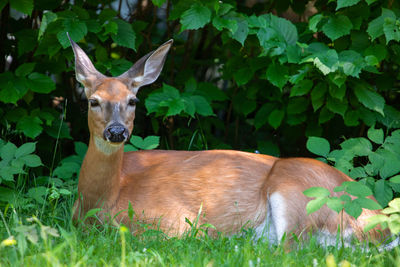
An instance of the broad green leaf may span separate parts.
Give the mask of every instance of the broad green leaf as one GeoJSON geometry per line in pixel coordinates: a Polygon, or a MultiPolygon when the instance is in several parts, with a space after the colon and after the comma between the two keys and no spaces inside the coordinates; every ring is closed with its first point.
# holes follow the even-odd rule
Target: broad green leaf
{"type": "Polygon", "coordinates": [[[78,42],[81,40],[86,36],[87,32],[87,27],[85,23],[85,22],[77,20],[78,19],[64,19],[63,24],[64,30],[59,31],[57,34],[57,38],[64,49],[70,46],[70,43],[67,34],[68,32],[71,38],[73,41],[78,42]]]}
{"type": "Polygon", "coordinates": [[[189,98],[193,101],[196,109],[196,113],[203,116],[209,116],[214,115],[213,111],[208,101],[202,96],[196,95],[194,95],[189,98]]]}
{"type": "Polygon", "coordinates": [[[364,59],[360,54],[353,50],[347,50],[339,53],[339,64],[342,68],[344,73],[349,76],[357,77],[358,78],[361,71],[366,65],[364,61],[364,59]]]}
{"type": "Polygon", "coordinates": [[[364,228],[364,232],[368,232],[370,230],[374,228],[375,228],[379,223],[384,230],[387,226],[387,222],[389,218],[386,215],[380,214],[369,217],[368,220],[367,218],[368,223],[364,228]]]}
{"type": "Polygon", "coordinates": [[[4,103],[11,103],[16,104],[18,100],[19,100],[23,97],[27,90],[26,86],[24,84],[23,87],[25,87],[20,89],[25,89],[24,91],[19,89],[14,82],[19,80],[19,82],[24,82],[23,78],[18,79],[14,79],[13,75],[9,76],[11,80],[10,80],[5,83],[1,83],[0,92],[0,101],[4,103]]]}
{"type": "Polygon", "coordinates": [[[49,24],[57,19],[57,14],[54,13],[50,11],[45,11],[47,12],[44,12],[40,26],[38,36],[39,41],[45,32],[49,24]]]}
{"type": "Polygon", "coordinates": [[[192,6],[181,15],[180,23],[182,24],[182,31],[185,30],[193,30],[198,29],[203,27],[208,23],[210,22],[211,16],[211,11],[205,6],[200,3],[194,3],[192,6]]]}
{"type": "Polygon", "coordinates": [[[232,19],[227,19],[219,16],[215,16],[217,17],[214,17],[212,23],[215,28],[219,31],[222,31],[224,28],[229,30],[232,34],[236,32],[238,28],[237,21],[232,19]]]}
{"type": "MultiPolygon", "coordinates": [[[[16,196],[18,193],[13,190],[4,187],[0,187],[0,200],[4,202],[12,203],[12,201],[16,196]]],[[[0,181],[1,183],[1,178],[0,181]]]]}
{"type": "Polygon", "coordinates": [[[321,187],[311,187],[304,191],[303,192],[304,195],[308,197],[326,197],[330,195],[330,193],[328,189],[321,187]]]}
{"type": "Polygon", "coordinates": [[[354,89],[354,92],[357,98],[360,102],[362,104],[367,108],[375,111],[383,115],[384,115],[384,112],[383,112],[385,104],[385,100],[381,95],[374,91],[370,90],[365,86],[361,84],[357,84],[354,89]]]}
{"type": "MultiPolygon", "coordinates": [[[[351,197],[348,195],[344,194],[340,196],[339,199],[344,202],[348,202],[352,201],[351,197]]],[[[339,187],[334,188],[336,189],[339,187]]],[[[334,191],[336,191],[335,189],[334,191]]]]}
{"type": "Polygon", "coordinates": [[[312,200],[308,202],[306,207],[307,213],[308,214],[310,214],[318,210],[326,203],[328,199],[325,197],[319,197],[317,198],[312,200]]]}
{"type": "Polygon", "coordinates": [[[318,31],[318,27],[317,27],[320,22],[323,18],[323,15],[321,14],[317,14],[313,16],[309,19],[309,21],[308,26],[311,31],[316,32],[318,31]]]}
{"type": "Polygon", "coordinates": [[[28,77],[29,78],[28,85],[30,90],[34,92],[40,93],[47,94],[52,91],[55,90],[55,84],[52,79],[45,75],[40,73],[34,72],[35,73],[31,73],[28,77]]]}
{"type": "Polygon", "coordinates": [[[392,234],[397,235],[400,231],[400,215],[398,214],[392,214],[389,219],[388,222],[388,226],[392,234]]]}
{"type": "Polygon", "coordinates": [[[386,43],[389,43],[391,40],[398,41],[396,42],[400,41],[400,30],[399,26],[400,24],[400,20],[399,20],[395,18],[386,17],[383,26],[383,31],[385,35],[386,39],[386,43]]]}
{"type": "Polygon", "coordinates": [[[330,96],[331,96],[336,99],[340,100],[342,102],[344,101],[344,97],[346,93],[346,90],[347,88],[345,84],[342,84],[340,87],[335,84],[331,84],[330,82],[329,87],[329,92],[330,96]]]}
{"type": "Polygon", "coordinates": [[[26,143],[20,146],[17,150],[14,157],[19,158],[26,155],[30,154],[34,152],[36,148],[36,143],[32,142],[28,143],[26,143]]]}
{"type": "Polygon", "coordinates": [[[336,50],[330,49],[327,51],[322,53],[318,53],[312,56],[314,65],[325,75],[326,75],[337,70],[339,62],[338,54],[337,54],[336,50]]]}
{"type": "Polygon", "coordinates": [[[47,192],[48,189],[46,187],[42,186],[37,186],[39,187],[30,188],[27,193],[26,195],[32,198],[38,202],[38,203],[43,204],[45,200],[44,197],[46,196],[47,192]]]}
{"type": "Polygon", "coordinates": [[[102,30],[102,26],[101,25],[97,20],[93,19],[89,19],[85,21],[85,22],[88,32],[92,32],[97,34],[98,33],[102,30]]]}
{"type": "Polygon", "coordinates": [[[266,76],[269,81],[274,85],[277,87],[282,90],[283,87],[287,82],[289,78],[288,75],[288,69],[285,65],[281,65],[276,63],[271,63],[267,69],[266,76]]]}
{"type": "Polygon", "coordinates": [[[384,28],[385,20],[388,19],[396,20],[396,16],[394,12],[391,10],[384,8],[382,8],[382,15],[373,20],[368,24],[368,27],[367,31],[370,36],[372,39],[372,41],[377,38],[384,34],[384,28]]]}
{"type": "MultiPolygon", "coordinates": [[[[266,17],[261,16],[257,16],[253,14],[249,17],[247,19],[248,24],[250,28],[265,28],[269,24],[265,18],[266,17]]],[[[270,19],[269,20],[270,22],[270,19]]]]}
{"type": "Polygon", "coordinates": [[[158,147],[159,145],[160,137],[158,136],[149,136],[143,139],[142,138],[138,136],[132,135],[131,139],[130,137],[130,142],[136,147],[145,150],[150,150],[158,147]]]}
{"type": "Polygon", "coordinates": [[[346,202],[344,205],[345,212],[351,216],[357,219],[361,214],[362,212],[362,208],[357,202],[353,201],[349,202],[346,202]]]}
{"type": "Polygon", "coordinates": [[[79,164],[75,162],[63,162],[61,165],[57,166],[53,172],[53,176],[56,177],[61,178],[65,180],[72,178],[75,174],[79,173],[80,168],[80,164],[79,164]]]}
{"type": "Polygon", "coordinates": [[[103,26],[105,31],[104,34],[117,34],[118,32],[118,24],[114,21],[107,21],[103,26]]]}
{"type": "Polygon", "coordinates": [[[9,142],[8,143],[2,146],[0,150],[0,155],[3,160],[7,162],[14,158],[15,154],[17,150],[17,148],[13,143],[9,142]]]}
{"type": "Polygon", "coordinates": [[[330,198],[329,198],[326,204],[328,207],[338,213],[339,213],[343,210],[344,206],[344,205],[340,199],[336,197],[332,197],[330,198]]]}
{"type": "Polygon", "coordinates": [[[198,87],[196,93],[197,94],[204,96],[207,100],[207,101],[211,103],[213,101],[223,101],[227,99],[227,96],[224,91],[223,91],[219,88],[213,84],[208,82],[202,82],[198,84],[198,87]]]}
{"type": "Polygon", "coordinates": [[[293,23],[283,18],[272,15],[271,16],[271,27],[277,31],[280,36],[282,36],[285,42],[290,45],[295,45],[298,39],[298,35],[297,30],[295,26],[293,23]]]}
{"type": "Polygon", "coordinates": [[[313,85],[313,82],[310,80],[306,79],[299,82],[293,86],[290,93],[290,97],[295,96],[301,96],[307,94],[311,89],[313,85]]]}
{"type": "Polygon", "coordinates": [[[42,166],[42,163],[40,157],[36,155],[29,154],[21,157],[21,161],[22,159],[28,167],[35,167],[42,166]]]}
{"type": "Polygon", "coordinates": [[[378,203],[371,199],[367,198],[358,198],[354,200],[356,202],[363,208],[371,210],[378,210],[383,208],[378,204],[378,203]]]}
{"type": "Polygon", "coordinates": [[[383,129],[375,129],[374,127],[370,127],[367,133],[368,138],[372,141],[377,144],[383,144],[384,138],[384,134],[383,129]]]}
{"type": "Polygon", "coordinates": [[[353,27],[353,26],[350,20],[347,16],[341,15],[337,15],[339,16],[334,16],[329,18],[327,22],[323,25],[322,30],[325,34],[326,35],[333,41],[345,35],[348,35],[353,27]]]}
{"type": "Polygon", "coordinates": [[[379,61],[377,57],[373,55],[366,55],[364,59],[368,66],[375,66],[379,64],[379,61]]]}
{"type": "Polygon", "coordinates": [[[245,91],[240,91],[236,96],[235,94],[233,105],[234,103],[234,108],[237,112],[246,116],[252,112],[256,109],[257,105],[256,101],[253,99],[248,98],[245,91]]]}
{"type": "Polygon", "coordinates": [[[380,214],[372,216],[367,219],[368,223],[364,228],[364,232],[367,232],[374,228],[380,223],[383,229],[387,227],[384,227],[384,226],[388,220],[388,217],[382,214],[380,214]]]}
{"type": "Polygon", "coordinates": [[[352,138],[348,139],[340,144],[343,150],[350,152],[354,155],[361,156],[368,156],[372,151],[372,145],[370,141],[365,138],[360,137],[362,138],[352,138]]]}
{"type": "Polygon", "coordinates": [[[165,0],[152,0],[152,2],[155,6],[160,7],[167,1],[165,0]]]}
{"type": "Polygon", "coordinates": [[[192,96],[186,97],[188,96],[182,96],[182,99],[184,103],[185,109],[184,107],[184,112],[185,112],[191,116],[193,119],[195,116],[196,108],[194,103],[192,99],[190,97],[192,96]]]}
{"type": "Polygon", "coordinates": [[[351,6],[355,5],[361,1],[362,0],[337,0],[337,6],[336,10],[338,10],[342,8],[351,6]]]}
{"type": "Polygon", "coordinates": [[[367,186],[358,182],[345,182],[345,191],[351,195],[359,197],[366,197],[372,195],[372,193],[371,189],[367,186]]]}
{"type": "Polygon", "coordinates": [[[359,124],[359,115],[358,111],[352,110],[347,110],[344,117],[344,122],[346,126],[358,126],[359,124]]]}
{"type": "Polygon", "coordinates": [[[243,45],[244,45],[245,40],[246,40],[249,33],[249,30],[247,21],[244,19],[238,19],[237,22],[237,30],[232,34],[232,38],[236,40],[243,45]]]}
{"type": "Polygon", "coordinates": [[[311,152],[315,154],[320,156],[327,157],[330,150],[330,145],[328,141],[326,139],[318,137],[309,137],[306,144],[307,149],[311,152]]]}
{"type": "Polygon", "coordinates": [[[387,178],[399,173],[400,171],[400,158],[399,154],[387,149],[378,149],[375,154],[377,154],[380,156],[382,163],[383,161],[383,166],[381,165],[379,169],[379,173],[382,178],[387,178]]]}
{"type": "Polygon", "coordinates": [[[391,181],[389,182],[396,183],[400,183],[400,175],[395,175],[397,176],[394,176],[389,179],[391,181]]]}
{"type": "MultiPolygon", "coordinates": [[[[343,118],[348,106],[348,105],[347,101],[343,101],[343,102],[335,98],[329,97],[328,97],[326,105],[326,109],[327,108],[334,113],[341,115],[343,118]]],[[[346,100],[345,98],[344,100],[346,100]]]]}
{"type": "Polygon", "coordinates": [[[284,117],[285,113],[283,110],[275,109],[269,114],[268,119],[269,124],[275,129],[277,129],[281,124],[284,117]]]}
{"type": "Polygon", "coordinates": [[[257,112],[255,116],[254,123],[255,128],[258,129],[260,128],[267,123],[269,116],[269,115],[272,111],[274,108],[272,104],[270,103],[265,103],[257,112]]]}
{"type": "Polygon", "coordinates": [[[16,10],[28,15],[29,15],[30,17],[34,7],[34,0],[11,0],[10,2],[10,6],[16,10]]]}
{"type": "Polygon", "coordinates": [[[324,103],[325,97],[326,91],[327,93],[327,88],[326,83],[322,82],[320,82],[312,89],[311,94],[311,100],[314,111],[318,110],[324,103]]]}
{"type": "Polygon", "coordinates": [[[318,122],[320,124],[324,123],[330,120],[334,117],[334,113],[332,113],[332,112],[327,109],[329,108],[323,107],[320,111],[318,122]]]}
{"type": "Polygon", "coordinates": [[[17,123],[17,129],[20,131],[24,133],[24,135],[33,139],[37,137],[42,131],[43,130],[42,125],[41,127],[42,122],[38,117],[34,116],[28,116],[21,118],[17,123]]]}
{"type": "Polygon", "coordinates": [[[138,149],[132,145],[128,144],[125,144],[124,147],[124,152],[138,151],[138,149]]]}
{"type": "Polygon", "coordinates": [[[117,34],[112,34],[111,36],[114,42],[116,42],[118,45],[126,47],[135,50],[136,33],[134,31],[131,24],[124,21],[120,19],[115,20],[115,21],[118,26],[118,29],[117,34]]]}
{"type": "Polygon", "coordinates": [[[16,69],[15,74],[18,77],[22,77],[26,76],[32,72],[36,64],[37,63],[25,63],[21,65],[16,69]]]}
{"type": "Polygon", "coordinates": [[[363,167],[355,167],[350,170],[349,176],[354,179],[365,177],[367,176],[367,175],[363,167]]]}
{"type": "Polygon", "coordinates": [[[270,45],[271,47],[271,42],[273,42],[278,35],[277,34],[276,30],[273,29],[269,27],[262,27],[264,28],[260,28],[257,32],[257,36],[259,40],[260,45],[266,49],[269,49],[270,45]]]}
{"type": "Polygon", "coordinates": [[[238,86],[244,85],[244,84],[248,83],[248,82],[253,76],[253,74],[249,68],[250,67],[243,67],[241,68],[233,74],[233,76],[238,86]]]}
{"type": "Polygon", "coordinates": [[[306,111],[308,107],[309,101],[307,98],[303,97],[292,97],[294,98],[290,98],[288,103],[287,106],[287,114],[300,114],[306,111]]]}
{"type": "Polygon", "coordinates": [[[374,194],[375,197],[378,202],[382,207],[386,207],[388,205],[389,201],[393,199],[393,192],[388,183],[388,182],[382,179],[380,180],[379,180],[375,183],[374,194]]]}
{"type": "Polygon", "coordinates": [[[396,213],[400,213],[400,198],[396,198],[392,200],[388,203],[388,208],[385,208],[382,212],[386,214],[396,213]]]}
{"type": "Polygon", "coordinates": [[[219,2],[215,2],[214,8],[217,14],[217,15],[222,16],[226,14],[232,9],[235,8],[230,4],[219,2]]]}
{"type": "Polygon", "coordinates": [[[161,107],[166,107],[167,109],[167,111],[164,116],[166,117],[170,116],[174,116],[179,114],[185,109],[185,105],[183,99],[179,98],[176,98],[172,99],[168,99],[170,100],[160,102],[159,105],[161,107]]]}

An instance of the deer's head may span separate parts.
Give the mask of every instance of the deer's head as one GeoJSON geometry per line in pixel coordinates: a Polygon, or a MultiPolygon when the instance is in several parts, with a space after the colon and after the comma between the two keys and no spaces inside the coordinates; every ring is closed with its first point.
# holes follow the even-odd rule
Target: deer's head
{"type": "Polygon", "coordinates": [[[108,77],[97,71],[93,64],[85,53],[75,42],[70,39],[71,45],[75,55],[75,68],[77,80],[84,86],[86,95],[88,100],[88,124],[91,135],[99,142],[119,146],[129,138],[133,128],[133,121],[135,117],[135,106],[138,101],[136,95],[140,87],[153,83],[159,76],[165,61],[167,53],[172,45],[173,40],[170,40],[162,45],[156,50],[139,59],[131,68],[121,75],[117,77],[108,77]]]}

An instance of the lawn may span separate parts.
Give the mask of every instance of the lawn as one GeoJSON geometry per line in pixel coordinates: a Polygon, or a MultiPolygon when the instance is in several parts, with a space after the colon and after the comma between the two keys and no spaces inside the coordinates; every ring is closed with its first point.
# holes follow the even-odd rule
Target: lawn
{"type": "Polygon", "coordinates": [[[283,246],[270,246],[265,240],[254,241],[252,229],[243,230],[242,234],[237,236],[212,238],[204,234],[202,229],[194,229],[182,237],[167,237],[162,232],[150,229],[137,236],[130,234],[125,227],[106,225],[98,227],[71,224],[70,213],[73,201],[72,197],[53,206],[42,209],[42,205],[36,204],[29,207],[29,211],[21,207],[8,206],[0,224],[2,242],[0,248],[0,266],[142,266],[330,266],[400,266],[399,248],[390,251],[380,252],[373,246],[365,253],[361,248],[361,244],[356,244],[355,248],[321,247],[312,236],[309,241],[301,244],[297,249],[286,250],[283,246]],[[13,240],[7,239],[9,233],[14,236],[13,240]]]}

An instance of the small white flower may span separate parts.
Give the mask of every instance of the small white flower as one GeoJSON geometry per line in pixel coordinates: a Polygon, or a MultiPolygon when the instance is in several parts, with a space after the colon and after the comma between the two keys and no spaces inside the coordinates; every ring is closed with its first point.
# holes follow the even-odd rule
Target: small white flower
{"type": "Polygon", "coordinates": [[[318,261],[315,257],[313,260],[313,267],[317,267],[318,265],[318,261]]]}
{"type": "Polygon", "coordinates": [[[148,250],[145,248],[143,248],[143,252],[146,252],[148,250]]]}
{"type": "Polygon", "coordinates": [[[236,252],[240,251],[239,250],[237,245],[236,244],[234,248],[235,252],[236,252]]]}

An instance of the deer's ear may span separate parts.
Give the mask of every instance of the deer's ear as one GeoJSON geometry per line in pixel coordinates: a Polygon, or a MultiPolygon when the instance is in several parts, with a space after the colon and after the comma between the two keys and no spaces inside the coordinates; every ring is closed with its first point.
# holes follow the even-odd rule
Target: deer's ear
{"type": "Polygon", "coordinates": [[[138,60],[130,69],[118,77],[124,80],[128,80],[128,81],[133,92],[136,94],[139,88],[152,83],[158,78],[160,74],[166,59],[167,54],[174,40],[171,39],[162,45],[156,50],[147,54],[143,57],[138,60]]]}
{"type": "Polygon", "coordinates": [[[75,66],[76,78],[85,88],[85,92],[88,97],[95,91],[95,84],[100,80],[106,77],[98,71],[96,69],[91,61],[84,51],[71,39],[68,33],[67,34],[69,39],[75,56],[75,66]]]}

